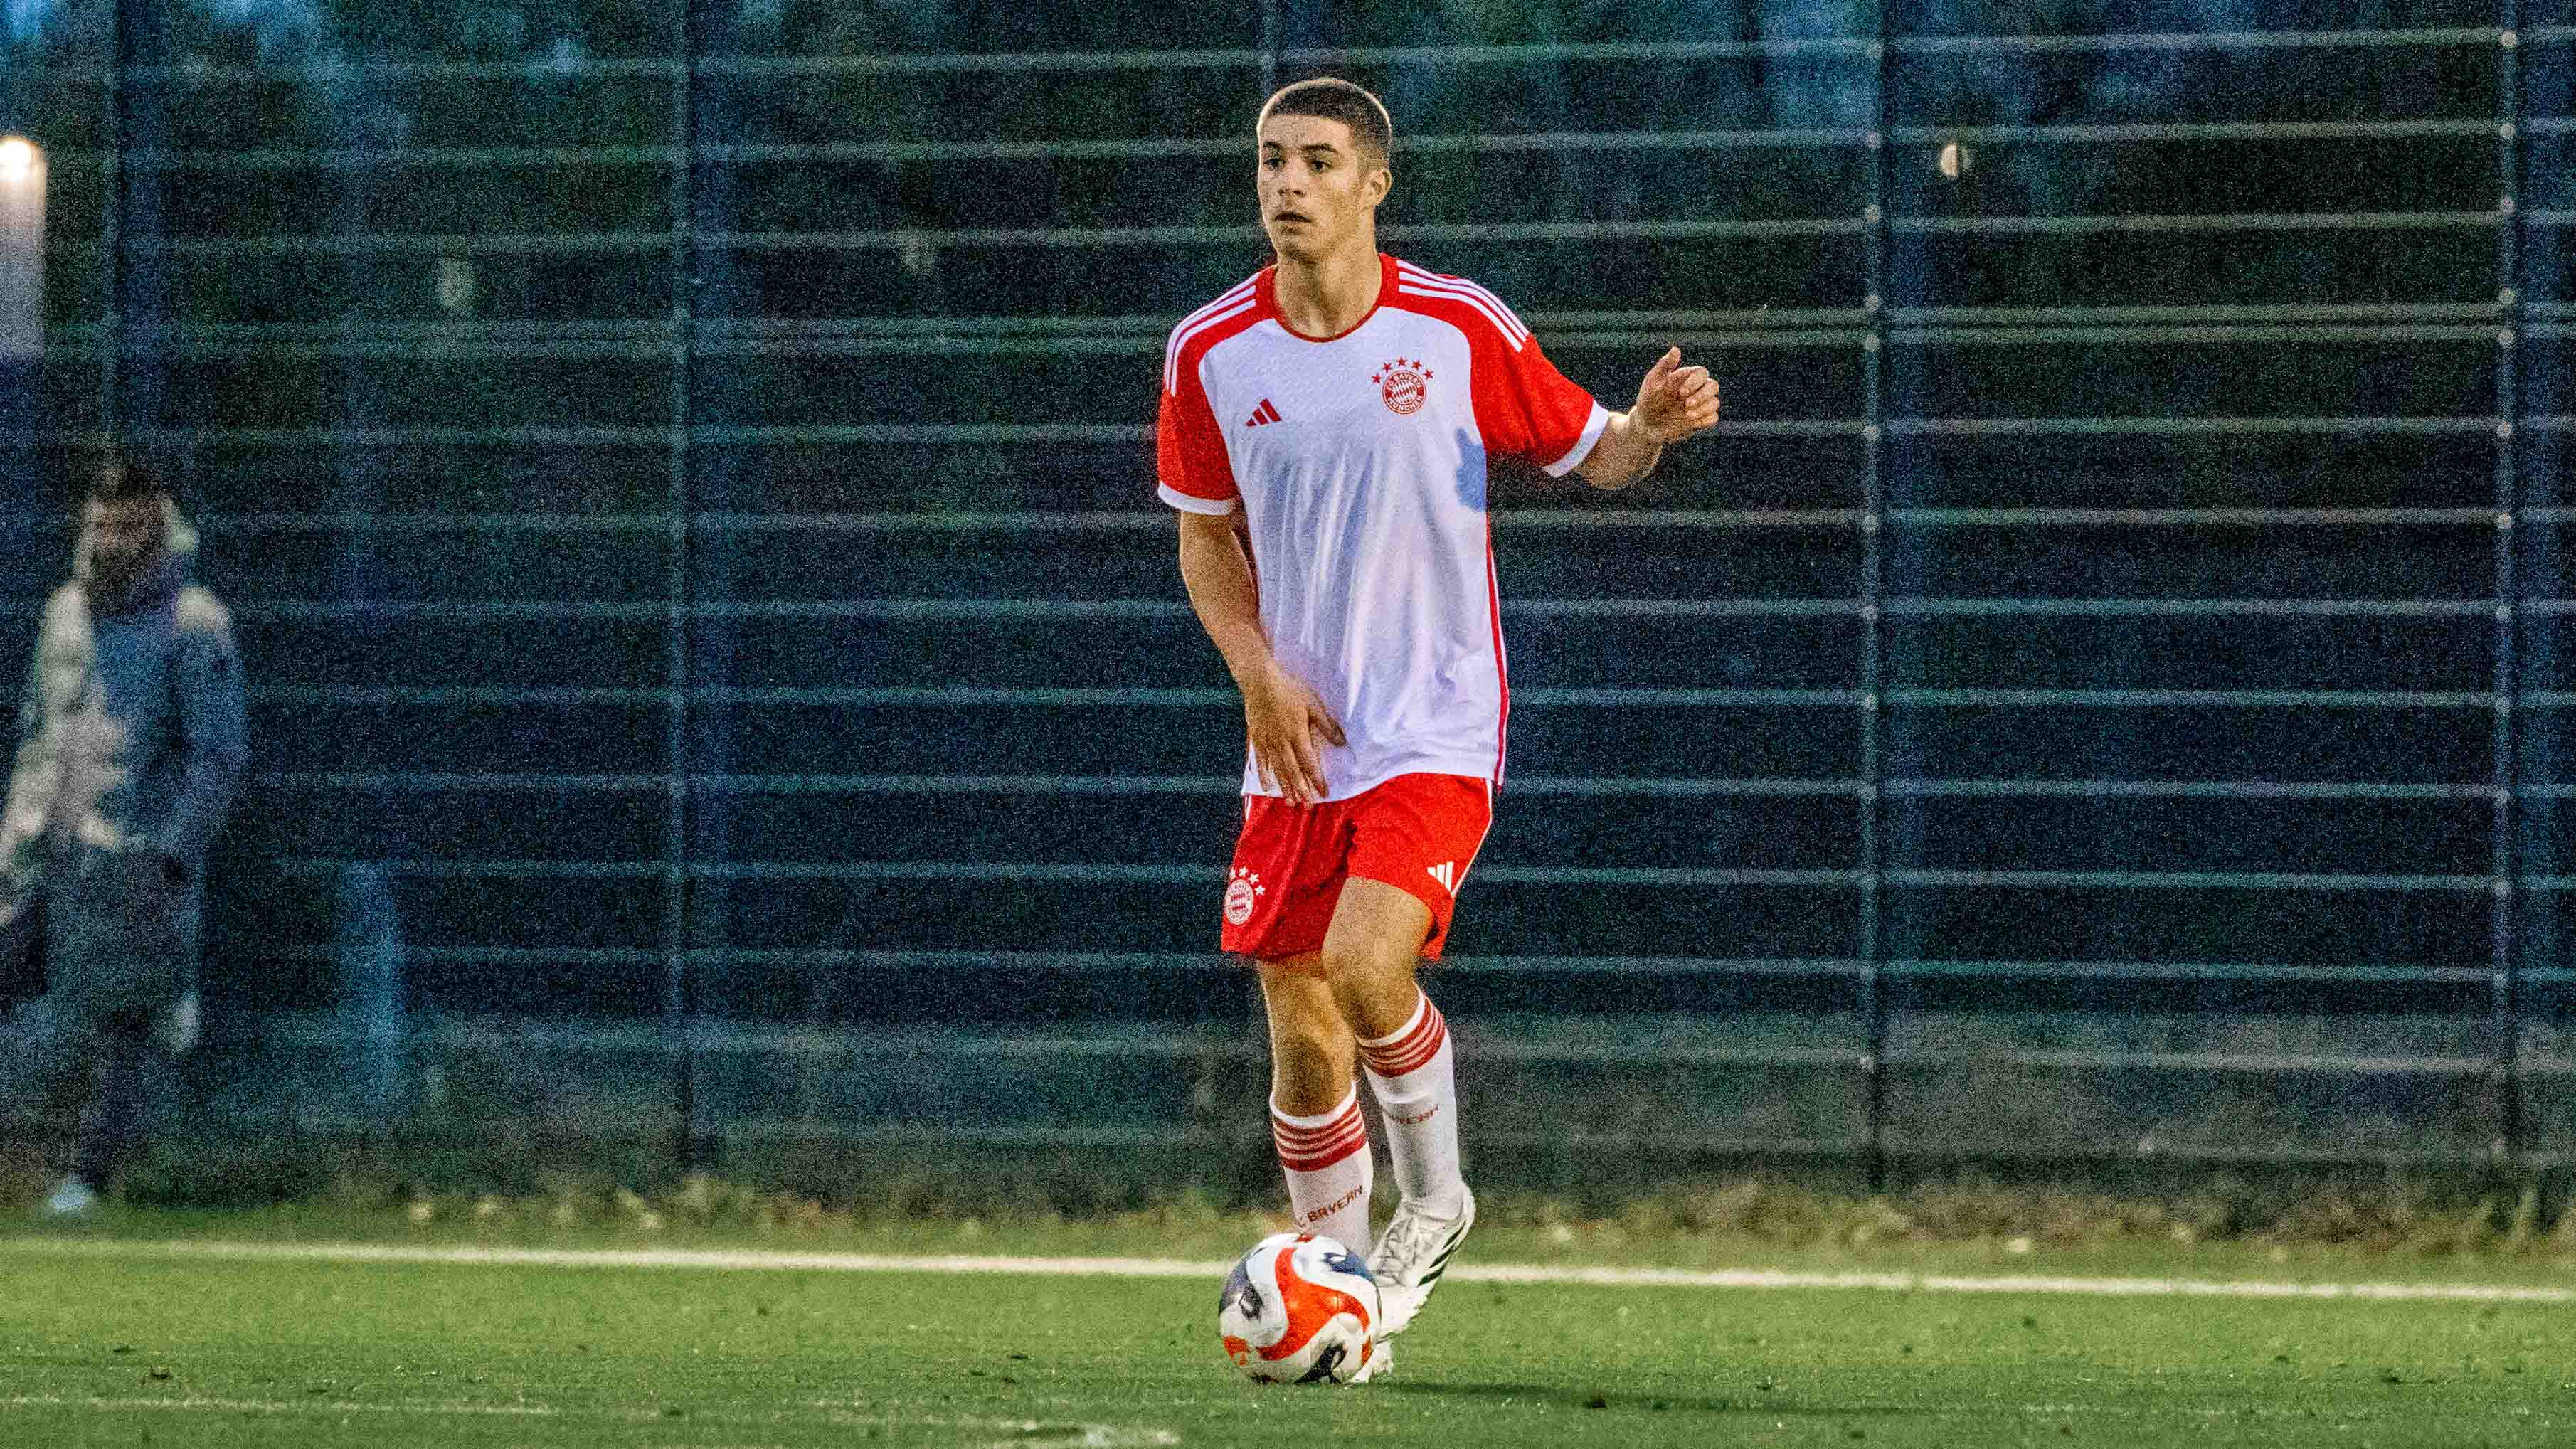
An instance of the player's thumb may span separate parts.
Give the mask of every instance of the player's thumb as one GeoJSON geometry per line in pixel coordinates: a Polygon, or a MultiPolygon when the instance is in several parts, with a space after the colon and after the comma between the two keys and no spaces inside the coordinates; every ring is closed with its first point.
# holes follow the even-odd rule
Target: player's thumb
{"type": "Polygon", "coordinates": [[[1650,369],[1648,376],[1650,380],[1660,377],[1671,372],[1681,364],[1681,352],[1676,344],[1658,358],[1650,369]]]}

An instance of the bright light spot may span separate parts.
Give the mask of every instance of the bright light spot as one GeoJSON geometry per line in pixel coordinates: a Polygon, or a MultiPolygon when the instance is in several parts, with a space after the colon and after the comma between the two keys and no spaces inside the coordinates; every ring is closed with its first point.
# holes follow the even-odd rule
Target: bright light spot
{"type": "Polygon", "coordinates": [[[0,184],[19,185],[26,183],[33,173],[38,157],[37,149],[24,138],[12,136],[0,139],[0,184]]]}

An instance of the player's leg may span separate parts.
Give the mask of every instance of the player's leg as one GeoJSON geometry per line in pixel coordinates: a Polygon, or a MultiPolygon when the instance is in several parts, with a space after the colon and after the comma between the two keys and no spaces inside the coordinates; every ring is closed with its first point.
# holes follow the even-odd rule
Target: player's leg
{"type": "Polygon", "coordinates": [[[1380,1109],[1401,1198],[1443,1217],[1455,1216],[1466,1193],[1458,1141],[1454,1058],[1443,1016],[1418,983],[1417,968],[1423,941],[1434,924],[1430,911],[1418,897],[1378,880],[1356,876],[1347,886],[1332,929],[1343,937],[1338,944],[1328,935],[1327,957],[1334,962],[1337,999],[1353,1031],[1366,1079],[1380,1109]]]}
{"type": "Polygon", "coordinates": [[[1272,1051],[1271,1126],[1298,1230],[1334,1238],[1364,1257],[1370,1250],[1369,1208],[1373,1166],[1366,1123],[1360,1108],[1354,1070],[1355,1043],[1316,951],[1259,964],[1272,1051]]]}
{"type": "Polygon", "coordinates": [[[1371,1085],[1386,1109],[1390,1091],[1402,1106],[1382,1112],[1403,1198],[1369,1260],[1381,1292],[1381,1336],[1404,1332],[1436,1285],[1473,1223],[1473,1199],[1460,1175],[1454,1080],[1444,1027],[1414,976],[1434,916],[1418,897],[1383,881],[1355,876],[1346,884],[1322,953],[1339,1007],[1364,1057],[1374,1048],[1392,1065],[1411,1063],[1389,1078],[1370,1068],[1371,1085]],[[1417,1062],[1412,1057],[1427,1041],[1431,1051],[1417,1062]]]}
{"type": "Polygon", "coordinates": [[[1491,824],[1490,790],[1482,779],[1424,774],[1399,777],[1368,793],[1354,819],[1350,880],[1327,938],[1327,952],[1382,1121],[1402,1198],[1372,1260],[1385,1306],[1385,1332],[1402,1332],[1429,1296],[1474,1223],[1475,1203],[1462,1172],[1454,1053],[1442,1014],[1417,982],[1420,962],[1438,959],[1445,945],[1456,896],[1491,824]]]}

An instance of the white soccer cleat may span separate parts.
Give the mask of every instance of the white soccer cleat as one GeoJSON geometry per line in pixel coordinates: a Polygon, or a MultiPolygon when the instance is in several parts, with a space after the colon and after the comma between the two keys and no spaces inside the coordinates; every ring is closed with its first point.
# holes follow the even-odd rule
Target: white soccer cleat
{"type": "Polygon", "coordinates": [[[1402,1200],[1385,1234],[1372,1254],[1369,1266],[1379,1288],[1382,1315],[1377,1331],[1380,1342],[1404,1332],[1436,1287],[1450,1259],[1474,1224],[1475,1204],[1472,1192],[1466,1192],[1460,1210],[1452,1217],[1436,1217],[1421,1209],[1414,1198],[1402,1200]]]}
{"type": "Polygon", "coordinates": [[[76,1177],[66,1177],[44,1204],[42,1210],[45,1215],[57,1219],[76,1219],[88,1217],[97,1207],[97,1194],[76,1177]]]}
{"type": "Polygon", "coordinates": [[[1369,1362],[1346,1382],[1353,1384],[1365,1383],[1381,1377],[1392,1377],[1392,1348],[1381,1336],[1372,1343],[1369,1362]]]}

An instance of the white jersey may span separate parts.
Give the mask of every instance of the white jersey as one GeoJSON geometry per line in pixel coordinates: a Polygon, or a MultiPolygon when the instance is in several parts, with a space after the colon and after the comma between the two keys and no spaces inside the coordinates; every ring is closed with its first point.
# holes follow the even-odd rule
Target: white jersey
{"type": "MultiPolygon", "coordinates": [[[[1243,509],[1265,633],[1281,666],[1320,695],[1349,742],[1321,753],[1328,800],[1348,799],[1404,772],[1436,772],[1501,781],[1509,694],[1487,509],[1488,457],[1521,457],[1560,477],[1586,458],[1609,420],[1602,406],[1558,372],[1511,309],[1477,285],[1385,257],[1378,303],[1355,327],[1333,338],[1311,339],[1288,330],[1275,304],[1275,269],[1255,275],[1182,321],[1167,342],[1158,439],[1159,495],[1174,508],[1215,515],[1243,509]]],[[[1247,756],[1243,792],[1274,795],[1247,756]]]]}

